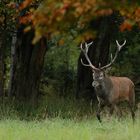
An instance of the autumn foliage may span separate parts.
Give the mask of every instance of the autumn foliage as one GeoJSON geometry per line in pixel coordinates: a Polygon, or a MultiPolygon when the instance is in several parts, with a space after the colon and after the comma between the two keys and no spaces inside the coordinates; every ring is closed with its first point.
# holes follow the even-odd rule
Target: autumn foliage
{"type": "MultiPolygon", "coordinates": [[[[131,30],[132,26],[136,24],[140,25],[140,7],[138,2],[131,2],[127,0],[120,1],[104,0],[82,0],[84,1],[78,0],[52,0],[44,0],[38,7],[38,8],[33,10],[29,10],[26,15],[19,18],[20,23],[30,25],[30,27],[31,28],[27,27],[28,29],[32,28],[35,28],[35,37],[32,43],[36,43],[42,36],[46,36],[49,34],[53,35],[62,33],[66,33],[71,27],[84,29],[86,26],[91,20],[100,16],[104,16],[112,14],[113,11],[119,11],[122,16],[124,17],[124,22],[120,27],[120,31],[131,30]]],[[[23,10],[24,8],[29,7],[35,3],[37,3],[35,1],[31,0],[26,0],[21,3],[19,7],[19,11],[23,10]]],[[[92,36],[90,32],[89,34],[91,36],[92,36]]],[[[88,36],[88,33],[85,34],[88,36]]],[[[27,29],[24,30],[28,31],[27,29]]]]}
{"type": "Polygon", "coordinates": [[[32,0],[24,0],[19,6],[19,10],[22,10],[28,6],[34,1],[32,0]]]}
{"type": "Polygon", "coordinates": [[[131,23],[127,22],[129,21],[124,21],[120,26],[120,31],[122,32],[126,30],[131,31],[132,27],[131,23]]]}

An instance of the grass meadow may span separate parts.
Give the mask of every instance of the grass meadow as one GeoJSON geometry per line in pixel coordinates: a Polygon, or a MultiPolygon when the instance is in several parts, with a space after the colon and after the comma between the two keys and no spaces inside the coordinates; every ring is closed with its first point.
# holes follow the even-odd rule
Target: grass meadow
{"type": "Polygon", "coordinates": [[[133,124],[130,119],[124,119],[120,121],[114,118],[111,120],[104,120],[103,124],[99,124],[99,123],[96,119],[78,121],[69,119],[52,118],[54,119],[47,119],[43,121],[30,121],[10,120],[11,119],[5,120],[1,120],[0,123],[0,140],[139,140],[140,138],[140,131],[139,133],[140,127],[140,122],[138,119],[134,125],[133,124]]]}
{"type": "MultiPolygon", "coordinates": [[[[21,112],[16,110],[14,106],[10,108],[8,107],[5,108],[1,106],[0,112],[1,116],[0,125],[0,140],[140,140],[140,117],[139,115],[140,113],[137,109],[136,122],[133,124],[130,114],[127,111],[123,114],[124,116],[120,118],[116,115],[110,116],[105,112],[102,113],[103,123],[101,124],[98,122],[95,116],[95,112],[94,108],[95,107],[91,108],[91,103],[86,103],[82,101],[79,102],[75,101],[62,99],[58,99],[54,98],[47,101],[47,104],[43,103],[41,106],[45,108],[39,108],[38,113],[34,113],[30,109],[30,115],[26,112],[18,113],[21,112]],[[26,119],[30,117],[28,116],[32,117],[30,119],[26,119]],[[33,118],[33,114],[36,114],[33,118]]],[[[7,106],[7,104],[3,104],[3,106],[7,106]]]]}

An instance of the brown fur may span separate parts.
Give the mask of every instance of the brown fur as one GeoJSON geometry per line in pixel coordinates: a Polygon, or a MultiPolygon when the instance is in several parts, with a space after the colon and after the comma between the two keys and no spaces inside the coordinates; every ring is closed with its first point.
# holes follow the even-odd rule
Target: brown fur
{"type": "MultiPolygon", "coordinates": [[[[134,84],[129,78],[125,77],[115,77],[111,76],[109,77],[104,75],[105,76],[102,80],[96,79],[96,81],[100,83],[99,84],[97,87],[95,87],[96,94],[99,102],[97,113],[97,117],[100,122],[101,122],[100,113],[101,112],[103,107],[108,105],[109,107],[110,105],[110,112],[112,115],[115,105],[116,107],[116,104],[123,101],[127,101],[128,102],[131,113],[133,119],[134,121],[135,116],[134,109],[135,103],[135,99],[134,84]]],[[[98,73],[99,74],[101,71],[98,72],[98,73]]]]}

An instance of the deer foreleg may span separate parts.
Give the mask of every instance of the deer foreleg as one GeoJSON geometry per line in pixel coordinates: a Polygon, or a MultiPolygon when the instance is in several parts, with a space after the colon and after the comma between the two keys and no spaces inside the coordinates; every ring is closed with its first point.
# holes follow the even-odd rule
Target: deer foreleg
{"type": "Polygon", "coordinates": [[[96,116],[100,123],[102,122],[100,115],[101,112],[104,106],[104,104],[102,104],[99,102],[97,111],[96,116]]]}

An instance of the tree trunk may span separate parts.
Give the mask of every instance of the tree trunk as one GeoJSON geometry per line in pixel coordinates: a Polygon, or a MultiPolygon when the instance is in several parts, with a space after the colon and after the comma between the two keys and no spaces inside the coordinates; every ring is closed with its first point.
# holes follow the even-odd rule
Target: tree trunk
{"type": "Polygon", "coordinates": [[[16,99],[21,102],[22,101],[25,103],[29,103],[34,106],[36,103],[38,98],[38,94],[40,79],[43,65],[44,61],[44,57],[47,49],[45,40],[43,37],[40,41],[40,42],[35,45],[34,45],[31,43],[34,36],[34,31],[26,32],[28,33],[23,33],[23,29],[19,29],[17,35],[17,41],[16,45],[14,63],[13,67],[13,72],[10,94],[11,96],[15,96],[16,99]]]}
{"type": "MultiPolygon", "coordinates": [[[[103,17],[98,21],[94,21],[94,23],[97,23],[95,28],[97,29],[98,33],[96,39],[92,40],[92,39],[88,42],[93,41],[93,45],[89,48],[89,50],[88,54],[90,59],[93,64],[97,67],[99,66],[99,62],[100,63],[102,67],[103,65],[107,64],[109,56],[110,42],[113,38],[113,28],[116,28],[116,25],[112,23],[115,21],[111,19],[114,18],[114,15],[110,15],[112,16],[103,17]]],[[[77,85],[76,98],[82,97],[90,99],[96,99],[96,97],[94,93],[94,89],[92,86],[93,77],[92,79],[92,73],[91,69],[88,68],[90,67],[86,67],[81,64],[81,57],[86,64],[87,62],[83,53],[81,52],[78,60],[77,73],[77,85]]]]}
{"type": "Polygon", "coordinates": [[[0,40],[0,97],[4,95],[4,46],[2,42],[3,42],[3,37],[1,37],[0,40]]]}
{"type": "Polygon", "coordinates": [[[11,95],[12,91],[11,93],[12,87],[12,82],[14,74],[15,69],[14,71],[15,66],[14,68],[15,64],[16,60],[15,62],[16,58],[15,57],[16,53],[16,49],[17,35],[17,31],[15,31],[14,33],[13,31],[12,38],[11,51],[11,61],[10,72],[10,76],[8,90],[9,90],[8,93],[9,96],[13,96],[11,95]]]}

